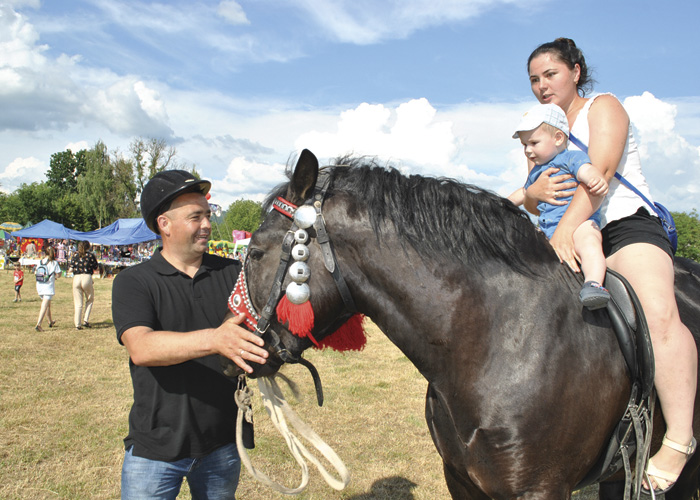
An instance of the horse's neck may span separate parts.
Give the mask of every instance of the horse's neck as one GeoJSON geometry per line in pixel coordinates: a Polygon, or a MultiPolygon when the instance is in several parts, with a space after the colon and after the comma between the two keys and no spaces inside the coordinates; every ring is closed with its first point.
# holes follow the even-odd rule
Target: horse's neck
{"type": "MultiPolygon", "coordinates": [[[[353,272],[350,285],[359,310],[370,317],[392,342],[400,348],[429,381],[436,367],[434,353],[449,346],[454,342],[452,326],[457,317],[472,309],[470,313],[476,324],[480,323],[474,301],[479,301],[478,290],[487,279],[483,275],[467,276],[464,269],[455,264],[451,266],[440,266],[417,255],[413,249],[383,243],[379,248],[367,249],[356,263],[358,272],[353,272]]],[[[467,337],[472,332],[464,331],[459,334],[467,337]]]]}

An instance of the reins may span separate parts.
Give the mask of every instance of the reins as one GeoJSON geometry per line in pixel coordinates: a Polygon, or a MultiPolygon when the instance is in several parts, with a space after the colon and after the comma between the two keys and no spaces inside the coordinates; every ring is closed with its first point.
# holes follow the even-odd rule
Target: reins
{"type": "Polygon", "coordinates": [[[262,377],[257,379],[263,403],[275,427],[284,438],[290,451],[301,468],[302,476],[299,485],[295,488],[289,488],[273,480],[264,473],[254,468],[243,442],[242,433],[243,419],[252,424],[252,392],[242,380],[246,379],[244,375],[239,376],[239,388],[236,392],[236,402],[239,408],[236,425],[236,443],[241,461],[254,478],[278,492],[290,495],[300,494],[307,486],[309,479],[309,469],[305,459],[309,460],[318,470],[328,485],[337,490],[342,490],[349,484],[350,474],[343,462],[328,444],[323,441],[313,429],[300,419],[288,404],[276,381],[277,376],[283,378],[293,392],[294,388],[288,379],[281,374],[271,377],[262,377]],[[318,450],[333,467],[340,477],[334,478],[317,458],[313,455],[287,425],[287,418],[297,432],[318,450]]]}

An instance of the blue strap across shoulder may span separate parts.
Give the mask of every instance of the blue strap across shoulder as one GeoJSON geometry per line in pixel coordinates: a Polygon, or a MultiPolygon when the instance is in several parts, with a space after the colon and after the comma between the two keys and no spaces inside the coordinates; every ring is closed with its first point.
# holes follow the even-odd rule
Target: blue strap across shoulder
{"type": "MultiPolygon", "coordinates": [[[[647,198],[635,187],[617,172],[614,175],[620,182],[637,195],[650,207],[651,207],[658,216],[667,235],[671,243],[674,255],[677,249],[677,233],[674,220],[672,215],[668,209],[659,203],[653,203],[647,198]]],[[[569,133],[569,140],[586,154],[588,151],[588,147],[576,137],[569,133]]]]}
{"type": "MultiPolygon", "coordinates": [[[[635,187],[628,181],[617,172],[615,172],[614,177],[620,181],[624,185],[636,194],[650,207],[660,216],[663,215],[652,202],[647,198],[635,187]]],[[[588,154],[588,147],[582,142],[572,134],[569,135],[569,140],[580,149],[584,152],[588,154]]]]}

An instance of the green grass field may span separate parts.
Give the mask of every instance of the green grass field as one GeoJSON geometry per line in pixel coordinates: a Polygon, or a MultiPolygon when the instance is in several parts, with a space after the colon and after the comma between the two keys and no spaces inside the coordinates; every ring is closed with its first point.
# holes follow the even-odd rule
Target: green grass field
{"type": "MultiPolygon", "coordinates": [[[[0,499],[40,499],[47,498],[88,499],[118,498],[123,445],[132,395],[126,350],[117,343],[111,319],[111,280],[95,280],[96,298],[91,319],[94,328],[77,331],[73,326],[72,279],[59,279],[51,310],[58,325],[50,329],[45,319],[43,334],[34,330],[40,306],[32,275],[26,274],[22,303],[13,303],[12,271],[0,270],[0,499]]],[[[432,499],[449,497],[442,479],[441,464],[423,419],[423,401],[426,383],[404,356],[372,326],[368,346],[364,353],[310,352],[308,356],[318,368],[324,384],[326,401],[323,408],[316,407],[311,379],[306,370],[295,365],[284,370],[302,389],[303,401],[292,404],[296,412],[337,452],[352,474],[349,488],[339,493],[327,486],[318,472],[313,469],[309,488],[299,499],[432,499]]],[[[251,453],[254,466],[290,487],[297,485],[302,475],[261,405],[256,385],[253,381],[257,447],[251,453]]],[[[260,485],[244,469],[237,497],[244,499],[289,498],[260,485]]],[[[190,498],[185,486],[179,498],[190,498]]]]}
{"type": "MultiPolygon", "coordinates": [[[[96,298],[91,319],[94,328],[77,331],[73,326],[72,279],[59,279],[51,310],[58,325],[41,333],[34,330],[40,304],[31,273],[26,275],[22,303],[13,303],[12,271],[0,270],[0,499],[119,499],[119,481],[127,419],[132,397],[126,350],[118,344],[111,319],[111,280],[95,280],[96,298]]],[[[307,500],[349,499],[356,500],[430,500],[450,498],[443,479],[440,459],[432,443],[423,417],[426,382],[400,351],[370,323],[367,348],[361,353],[340,354],[330,351],[311,351],[306,355],[318,369],[324,384],[326,402],[322,408],[316,406],[311,378],[305,368],[293,365],[283,370],[302,389],[302,399],[291,406],[338,453],[353,477],[347,489],[339,493],[327,486],[318,472],[312,469],[309,488],[296,498],[307,500]]],[[[255,467],[290,487],[296,487],[302,474],[262,407],[256,385],[253,381],[257,448],[250,453],[255,467]]],[[[237,497],[243,500],[289,499],[257,483],[244,469],[237,497]]],[[[185,485],[179,498],[191,498],[185,485]]]]}

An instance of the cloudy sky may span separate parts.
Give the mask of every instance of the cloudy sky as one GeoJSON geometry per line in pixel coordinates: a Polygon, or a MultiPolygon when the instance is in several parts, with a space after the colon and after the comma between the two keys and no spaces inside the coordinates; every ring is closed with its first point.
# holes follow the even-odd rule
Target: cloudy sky
{"type": "Polygon", "coordinates": [[[654,197],[676,212],[700,208],[700,69],[698,63],[700,2],[685,0],[619,2],[598,0],[584,2],[541,0],[167,0],[157,2],[130,0],[0,0],[0,190],[11,192],[24,182],[43,181],[53,152],[89,148],[101,139],[110,150],[125,153],[134,137],[160,137],[177,148],[179,160],[196,168],[214,183],[211,201],[225,206],[240,198],[260,200],[280,180],[287,158],[307,147],[323,162],[346,153],[375,155],[407,172],[454,177],[506,195],[523,182],[526,168],[521,148],[510,136],[522,113],[535,102],[529,88],[525,66],[528,55],[537,45],[563,35],[574,39],[583,50],[598,82],[595,91],[613,91],[624,103],[633,122],[654,197]]]}

